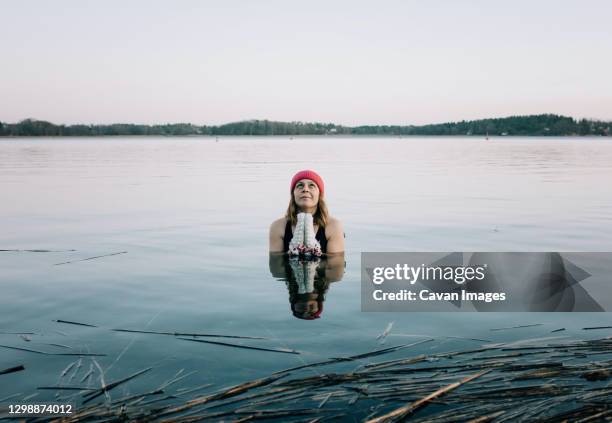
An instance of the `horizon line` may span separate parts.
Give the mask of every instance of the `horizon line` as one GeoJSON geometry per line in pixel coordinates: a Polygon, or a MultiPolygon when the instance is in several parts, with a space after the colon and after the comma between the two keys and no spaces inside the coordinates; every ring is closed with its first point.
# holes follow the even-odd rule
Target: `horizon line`
{"type": "Polygon", "coordinates": [[[197,124],[190,122],[141,123],[129,122],[97,123],[74,123],[70,124],[64,123],[56,123],[48,120],[31,117],[25,118],[15,122],[5,122],[0,119],[0,124],[16,125],[26,121],[41,122],[46,122],[58,126],[74,126],[78,125],[89,126],[120,125],[160,126],[165,125],[175,125],[184,124],[196,126],[211,127],[215,127],[246,122],[257,122],[262,121],[276,123],[288,123],[319,124],[332,125],[347,128],[355,128],[368,126],[407,127],[416,127],[432,125],[453,124],[463,122],[476,122],[486,120],[504,119],[522,117],[554,116],[562,118],[570,118],[576,121],[585,120],[608,123],[612,121],[599,118],[576,117],[552,113],[541,113],[537,114],[515,115],[510,115],[499,117],[492,117],[468,120],[464,119],[460,120],[452,120],[440,122],[420,124],[375,124],[371,123],[367,124],[351,125],[338,124],[330,121],[326,122],[322,121],[280,120],[254,118],[232,121],[219,124],[197,124]]]}

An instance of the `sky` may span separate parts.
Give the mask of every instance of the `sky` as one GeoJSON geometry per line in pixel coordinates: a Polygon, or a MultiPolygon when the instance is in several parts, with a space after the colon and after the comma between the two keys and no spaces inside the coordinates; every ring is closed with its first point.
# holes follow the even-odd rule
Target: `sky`
{"type": "Polygon", "coordinates": [[[199,1],[105,0],[0,0],[0,121],[15,122],[29,117],[64,124],[125,122],[147,124],[178,122],[213,125],[251,119],[330,122],[346,125],[379,124],[420,124],[543,113],[612,120],[612,2],[605,0],[409,1],[338,1],[242,0],[199,1]]]}

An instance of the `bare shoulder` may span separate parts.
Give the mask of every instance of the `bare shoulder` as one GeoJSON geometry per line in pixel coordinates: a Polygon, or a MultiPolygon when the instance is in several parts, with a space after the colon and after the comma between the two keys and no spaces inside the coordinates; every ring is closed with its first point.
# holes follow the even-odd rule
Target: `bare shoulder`
{"type": "Polygon", "coordinates": [[[284,231],[286,223],[286,219],[287,218],[283,217],[272,222],[270,226],[270,234],[280,235],[280,236],[284,235],[284,231]]]}
{"type": "Polygon", "coordinates": [[[339,219],[330,216],[327,223],[326,230],[326,237],[329,238],[336,236],[344,237],[344,231],[342,223],[339,219]]]}
{"type": "Polygon", "coordinates": [[[282,252],[284,247],[283,242],[284,235],[284,231],[286,220],[284,217],[274,221],[270,226],[269,237],[269,252],[282,252]]]}
{"type": "Polygon", "coordinates": [[[329,217],[325,230],[325,234],[328,242],[327,247],[327,254],[339,253],[343,252],[345,249],[344,231],[343,226],[341,221],[335,218],[329,217]]]}

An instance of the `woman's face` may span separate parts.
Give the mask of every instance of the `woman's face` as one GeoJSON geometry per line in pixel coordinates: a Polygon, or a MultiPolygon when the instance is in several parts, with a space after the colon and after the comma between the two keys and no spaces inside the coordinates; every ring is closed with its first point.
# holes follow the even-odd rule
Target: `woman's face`
{"type": "Polygon", "coordinates": [[[298,207],[303,211],[309,210],[312,211],[318,205],[319,197],[320,193],[317,184],[313,181],[309,179],[302,179],[296,183],[295,187],[293,191],[294,199],[298,207]]]}

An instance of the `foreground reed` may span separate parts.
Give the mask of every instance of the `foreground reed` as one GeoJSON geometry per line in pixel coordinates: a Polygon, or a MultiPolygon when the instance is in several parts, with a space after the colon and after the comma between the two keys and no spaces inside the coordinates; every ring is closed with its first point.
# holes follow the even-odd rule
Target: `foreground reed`
{"type": "Polygon", "coordinates": [[[209,387],[183,388],[170,392],[169,385],[185,377],[178,376],[158,388],[112,401],[102,396],[114,387],[152,369],[146,369],[96,389],[83,390],[77,414],[55,421],[147,421],[170,422],[274,420],[300,422],[314,422],[347,418],[375,423],[402,421],[408,418],[412,421],[432,423],[452,421],[483,422],[539,421],[543,422],[572,421],[592,422],[612,420],[612,387],[610,381],[612,370],[612,337],[594,340],[551,343],[545,339],[496,344],[485,344],[478,348],[431,354],[410,354],[411,349],[430,340],[317,362],[277,372],[269,376],[203,394],[197,392],[209,387]],[[367,362],[370,358],[400,351],[404,353],[402,357],[387,361],[367,362]],[[351,366],[350,370],[337,368],[351,366]]]}

